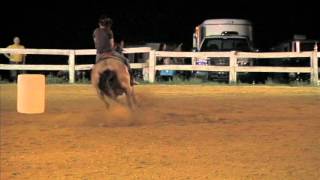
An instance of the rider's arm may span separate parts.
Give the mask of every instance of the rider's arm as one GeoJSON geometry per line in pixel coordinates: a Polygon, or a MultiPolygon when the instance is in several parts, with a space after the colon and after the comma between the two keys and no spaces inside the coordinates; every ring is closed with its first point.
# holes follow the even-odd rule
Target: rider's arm
{"type": "Polygon", "coordinates": [[[95,29],[92,35],[95,45],[96,43],[96,31],[98,30],[95,29]]]}
{"type": "Polygon", "coordinates": [[[22,63],[25,64],[26,62],[26,55],[24,55],[26,54],[22,55],[22,63]]]}
{"type": "MultiPolygon", "coordinates": [[[[9,59],[11,58],[10,55],[11,54],[5,54],[3,55],[9,59]]],[[[9,46],[6,48],[10,48],[10,44],[9,46]]]]}
{"type": "Polygon", "coordinates": [[[4,54],[4,56],[8,58],[9,59],[10,59],[10,55],[8,54],[4,54]]]}
{"type": "Polygon", "coordinates": [[[109,36],[110,40],[109,38],[111,47],[113,50],[115,48],[114,45],[114,35],[112,30],[110,30],[109,32],[109,36]]]}
{"type": "Polygon", "coordinates": [[[115,48],[114,45],[114,38],[111,38],[110,41],[111,48],[114,49],[115,48]]]}
{"type": "MultiPolygon", "coordinates": [[[[22,63],[25,64],[26,60],[26,54],[23,54],[22,57],[22,63]]],[[[24,45],[23,47],[22,45],[23,49],[25,49],[24,45]]]]}

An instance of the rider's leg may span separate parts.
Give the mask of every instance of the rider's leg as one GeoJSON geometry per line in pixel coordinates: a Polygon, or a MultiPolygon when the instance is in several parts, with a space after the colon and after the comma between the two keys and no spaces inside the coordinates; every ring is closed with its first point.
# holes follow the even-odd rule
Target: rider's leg
{"type": "Polygon", "coordinates": [[[130,66],[129,59],[126,58],[126,57],[119,53],[115,51],[113,52],[113,56],[120,58],[127,67],[128,69],[128,71],[130,75],[130,81],[131,85],[135,85],[139,83],[135,82],[134,77],[132,70],[130,66]]]}

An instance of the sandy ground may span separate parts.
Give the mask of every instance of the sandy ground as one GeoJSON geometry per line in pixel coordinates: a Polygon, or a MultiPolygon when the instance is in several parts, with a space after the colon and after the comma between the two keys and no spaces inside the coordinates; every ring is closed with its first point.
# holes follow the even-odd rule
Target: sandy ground
{"type": "Polygon", "coordinates": [[[320,88],[306,87],[277,87],[213,86],[189,85],[190,86],[141,85],[135,88],[141,107],[133,113],[122,107],[114,106],[108,112],[90,85],[47,85],[47,100],[46,113],[37,115],[17,114],[16,109],[16,85],[0,85],[1,99],[0,123],[1,121],[1,180],[12,179],[146,179],[273,179],[320,179],[320,88]]]}

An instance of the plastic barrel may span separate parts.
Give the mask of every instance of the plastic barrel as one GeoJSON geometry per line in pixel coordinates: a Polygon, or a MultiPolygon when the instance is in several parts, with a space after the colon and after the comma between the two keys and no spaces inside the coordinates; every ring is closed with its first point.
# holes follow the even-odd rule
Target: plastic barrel
{"type": "Polygon", "coordinates": [[[17,89],[17,110],[19,113],[34,114],[43,113],[45,110],[45,77],[44,75],[34,74],[20,74],[19,76],[18,74],[17,89]]]}

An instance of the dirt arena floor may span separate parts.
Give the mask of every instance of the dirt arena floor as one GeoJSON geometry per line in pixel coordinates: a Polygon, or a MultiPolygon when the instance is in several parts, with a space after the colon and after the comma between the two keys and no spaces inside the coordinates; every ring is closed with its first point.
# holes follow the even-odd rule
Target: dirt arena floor
{"type": "MultiPolygon", "coordinates": [[[[108,112],[98,98],[90,85],[47,85],[46,113],[37,115],[17,114],[16,109],[16,85],[0,85],[1,109],[0,114],[1,136],[1,180],[14,179],[79,179],[83,180],[102,179],[226,179],[320,179],[320,88],[308,87],[224,86],[178,85],[140,85],[135,88],[141,107],[132,113],[123,107],[114,105],[108,112]]],[[[123,96],[120,101],[125,102],[123,96]]]]}

